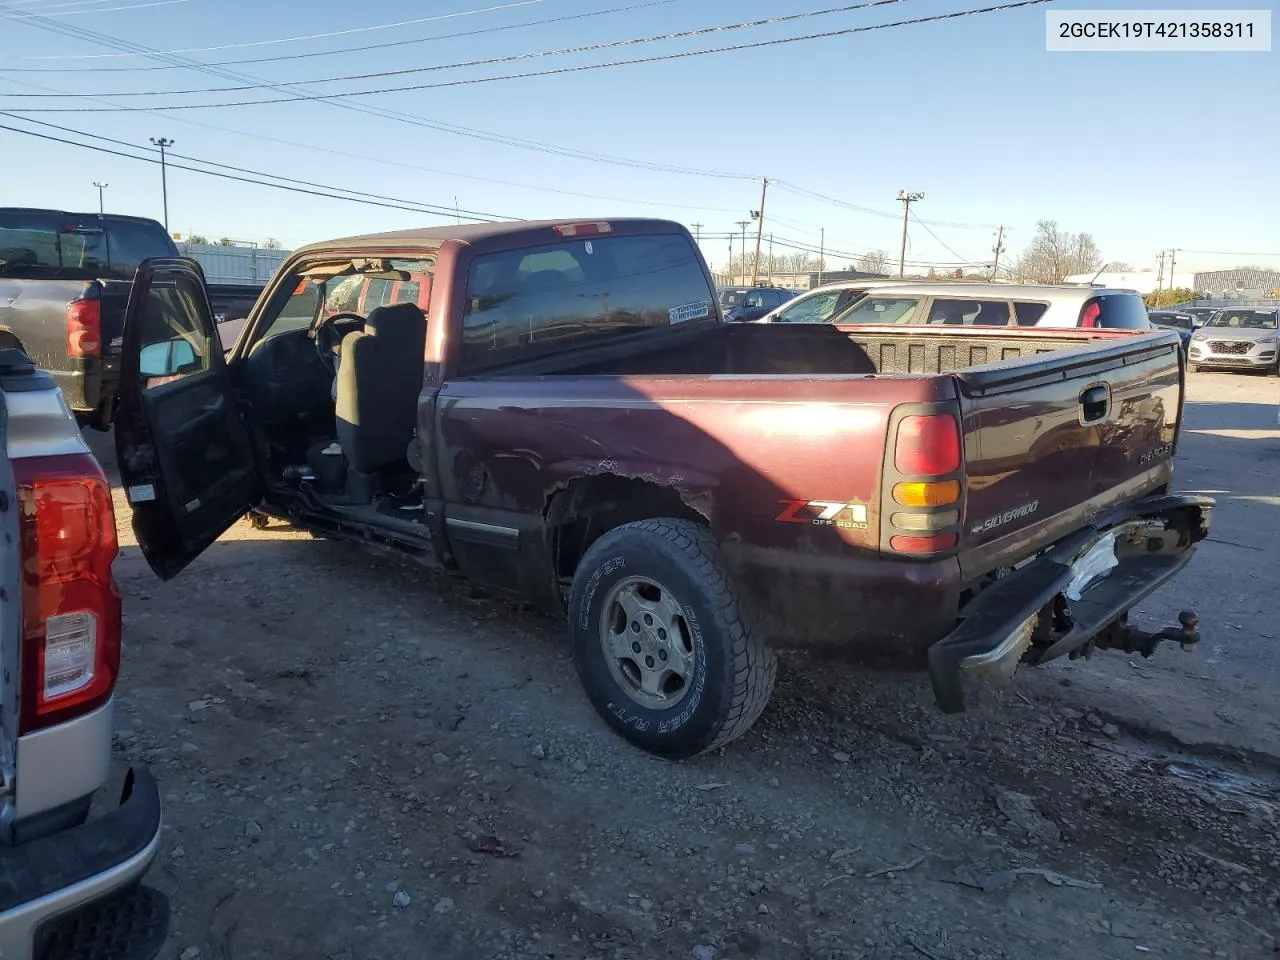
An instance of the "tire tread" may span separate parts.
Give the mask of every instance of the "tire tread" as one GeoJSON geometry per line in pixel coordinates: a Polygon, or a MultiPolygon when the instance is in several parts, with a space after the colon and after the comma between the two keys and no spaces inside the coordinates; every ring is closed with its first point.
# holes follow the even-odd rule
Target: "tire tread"
{"type": "Polygon", "coordinates": [[[699,750],[698,754],[714,751],[736,740],[748,731],[765,709],[776,683],[778,659],[772,648],[753,633],[744,621],[740,598],[719,557],[719,547],[711,531],[692,521],[680,519],[654,518],[625,524],[604,535],[611,539],[633,532],[646,534],[665,541],[680,552],[693,567],[696,578],[702,582],[708,603],[712,606],[727,628],[732,681],[729,709],[709,743],[699,750]]]}

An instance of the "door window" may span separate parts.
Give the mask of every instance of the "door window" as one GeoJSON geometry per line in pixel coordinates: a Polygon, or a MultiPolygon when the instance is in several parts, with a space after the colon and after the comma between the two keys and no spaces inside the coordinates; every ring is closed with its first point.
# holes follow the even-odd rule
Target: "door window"
{"type": "Polygon", "coordinates": [[[1015,302],[1016,321],[1018,326],[1035,326],[1040,320],[1048,309],[1048,305],[1044,303],[1024,301],[1015,302]]]}
{"type": "Polygon", "coordinates": [[[909,324],[915,321],[920,301],[916,298],[896,297],[880,297],[870,296],[865,298],[840,318],[840,324],[909,324]]]}
{"type": "Polygon", "coordinates": [[[203,289],[189,277],[180,277],[172,280],[157,279],[149,290],[142,319],[139,370],[144,382],[144,389],[153,389],[159,386],[196,375],[209,369],[211,353],[210,337],[201,318],[208,310],[203,289]]]}
{"type": "Polygon", "coordinates": [[[993,326],[1008,326],[1010,319],[1009,303],[1002,301],[998,301],[959,299],[936,299],[931,308],[927,322],[931,324],[993,326]]]}

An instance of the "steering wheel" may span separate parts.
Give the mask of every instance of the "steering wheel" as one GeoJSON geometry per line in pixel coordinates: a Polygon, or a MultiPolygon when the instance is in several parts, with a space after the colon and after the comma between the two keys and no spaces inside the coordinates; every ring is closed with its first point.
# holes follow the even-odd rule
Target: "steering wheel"
{"type": "Polygon", "coordinates": [[[346,334],[363,328],[366,319],[355,313],[349,312],[338,312],[322,319],[313,330],[316,349],[322,361],[330,370],[334,370],[334,353],[346,334]]]}

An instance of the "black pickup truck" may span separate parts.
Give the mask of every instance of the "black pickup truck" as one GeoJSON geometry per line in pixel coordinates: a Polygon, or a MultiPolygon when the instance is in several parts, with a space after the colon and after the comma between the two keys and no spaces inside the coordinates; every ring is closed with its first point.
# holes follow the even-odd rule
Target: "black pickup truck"
{"type": "MultiPolygon", "coordinates": [[[[119,356],[124,315],[134,275],[141,261],[153,257],[172,258],[180,254],[162,225],[153,219],[113,214],[75,213],[46,209],[0,207],[0,348],[19,348],[55,379],[80,423],[105,430],[112,422],[119,375],[119,356]]],[[[229,320],[248,315],[261,285],[209,285],[214,306],[229,320]]]]}

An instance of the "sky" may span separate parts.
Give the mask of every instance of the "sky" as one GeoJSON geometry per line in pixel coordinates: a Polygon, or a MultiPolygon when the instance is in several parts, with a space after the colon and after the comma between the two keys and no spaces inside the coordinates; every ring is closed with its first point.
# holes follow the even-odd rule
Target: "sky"
{"type": "MultiPolygon", "coordinates": [[[[337,0],[28,0],[0,0],[0,111],[76,110],[0,115],[1,125],[125,153],[126,157],[0,129],[0,204],[95,210],[101,181],[107,210],[163,218],[159,167],[140,159],[152,138],[171,138],[173,163],[258,179],[262,173],[386,198],[387,205],[433,205],[432,213],[304,194],[168,168],[169,227],[176,233],[259,242],[273,236],[287,247],[347,235],[424,225],[479,213],[517,219],[659,216],[679,220],[699,232],[708,260],[724,263],[730,233],[760,205],[760,178],[768,178],[764,232],[782,244],[825,248],[832,269],[871,249],[899,255],[902,190],[923,192],[909,229],[908,264],[990,263],[997,225],[1005,227],[1006,256],[1016,255],[1043,218],[1094,236],[1106,259],[1153,270],[1160,250],[1177,247],[1178,272],[1280,262],[1280,53],[1050,53],[1045,50],[1045,9],[1162,9],[1177,1],[1065,2],[678,59],[479,83],[462,81],[755,43],[974,9],[1002,0],[898,0],[863,9],[634,45],[468,66],[457,65],[805,13],[843,4],[836,0],[393,0],[366,5],[337,0]],[[429,84],[432,88],[302,102],[309,96],[429,84]],[[391,71],[406,73],[323,84],[311,80],[391,71]],[[255,86],[259,88],[176,95],[166,91],[255,86]]],[[[1231,4],[1269,9],[1272,0],[1231,4]]]]}

